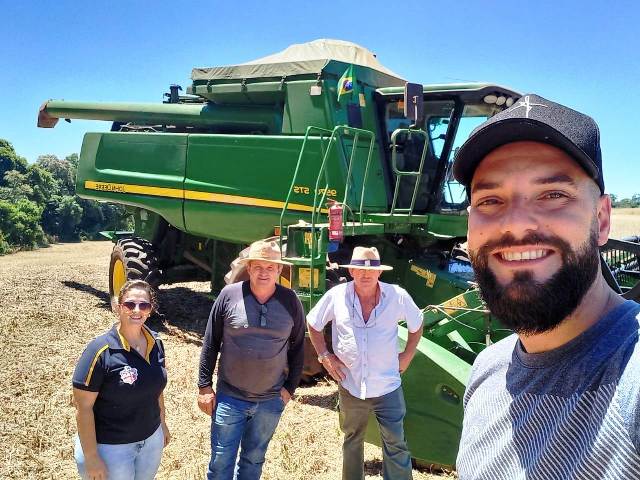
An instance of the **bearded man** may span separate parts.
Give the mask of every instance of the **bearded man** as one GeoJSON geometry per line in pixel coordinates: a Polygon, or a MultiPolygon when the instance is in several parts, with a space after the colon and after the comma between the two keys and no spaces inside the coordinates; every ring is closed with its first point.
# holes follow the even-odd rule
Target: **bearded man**
{"type": "Polygon", "coordinates": [[[640,478],[640,350],[637,346],[640,314],[640,305],[620,298],[607,284],[602,275],[598,247],[606,243],[610,226],[611,200],[604,190],[598,126],[591,117],[535,95],[527,95],[508,109],[487,120],[475,130],[457,154],[453,172],[470,194],[468,246],[480,291],[490,311],[516,333],[484,350],[476,359],[464,398],[465,417],[457,462],[459,479],[621,479],[640,478]]]}

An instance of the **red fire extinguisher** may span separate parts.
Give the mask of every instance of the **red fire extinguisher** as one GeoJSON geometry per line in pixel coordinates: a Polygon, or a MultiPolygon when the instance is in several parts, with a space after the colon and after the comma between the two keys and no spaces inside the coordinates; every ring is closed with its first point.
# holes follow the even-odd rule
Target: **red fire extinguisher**
{"type": "Polygon", "coordinates": [[[329,241],[335,241],[340,242],[344,239],[343,228],[343,205],[340,203],[333,200],[330,200],[328,212],[329,220],[329,241]]]}

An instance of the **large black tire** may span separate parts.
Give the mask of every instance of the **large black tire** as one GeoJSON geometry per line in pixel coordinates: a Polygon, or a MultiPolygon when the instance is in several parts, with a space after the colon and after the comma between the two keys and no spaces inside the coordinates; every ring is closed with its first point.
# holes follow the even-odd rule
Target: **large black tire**
{"type": "Polygon", "coordinates": [[[158,264],[158,259],[153,244],[143,239],[135,237],[129,237],[118,240],[114,247],[111,256],[109,271],[109,286],[111,298],[117,296],[124,282],[131,280],[143,280],[149,283],[152,287],[156,288],[161,284],[162,274],[158,264]]]}

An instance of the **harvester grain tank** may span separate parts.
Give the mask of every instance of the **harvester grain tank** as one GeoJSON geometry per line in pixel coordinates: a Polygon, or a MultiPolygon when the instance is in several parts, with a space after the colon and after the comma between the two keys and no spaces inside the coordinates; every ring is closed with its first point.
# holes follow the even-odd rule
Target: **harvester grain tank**
{"type": "MultiPolygon", "coordinates": [[[[321,40],[290,47],[279,53],[240,65],[193,69],[188,95],[181,96],[173,86],[165,104],[105,104],[59,101],[47,101],[40,110],[39,125],[53,127],[57,118],[112,120],[112,131],[84,135],[77,178],[79,196],[125,205],[136,223],[133,232],[110,232],[115,244],[108,272],[111,295],[129,278],[144,278],[156,285],[207,279],[216,293],[228,282],[245,278],[237,260],[248,243],[270,236],[281,242],[286,258],[294,265],[279,281],[295,290],[308,310],[328,288],[348,279],[348,272],[337,265],[347,263],[355,244],[377,246],[385,262],[395,268],[382,279],[403,286],[425,310],[425,329],[414,362],[402,379],[407,403],[406,434],[413,456],[427,463],[454,465],[462,419],[462,397],[473,359],[486,345],[508,334],[484,309],[472,284],[473,276],[466,252],[461,246],[466,237],[466,192],[450,175],[454,153],[475,126],[512,103],[519,94],[507,88],[487,83],[429,85],[410,84],[382,65],[370,51],[349,42],[321,40]],[[342,240],[329,240],[328,208],[338,204],[343,211],[342,240]]],[[[304,369],[307,376],[321,372],[311,349],[304,369]]],[[[369,440],[380,443],[376,427],[369,428],[369,440]]],[[[407,330],[401,326],[399,343],[406,341],[407,330]]]]}

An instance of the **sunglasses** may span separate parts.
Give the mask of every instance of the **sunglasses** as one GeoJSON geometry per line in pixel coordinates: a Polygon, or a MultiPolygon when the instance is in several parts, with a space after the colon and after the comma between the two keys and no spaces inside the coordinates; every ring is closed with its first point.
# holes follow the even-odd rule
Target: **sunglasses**
{"type": "Polygon", "coordinates": [[[266,315],[268,312],[266,305],[262,304],[261,307],[259,319],[260,319],[260,327],[264,327],[263,328],[267,326],[266,319],[266,315]]]}
{"type": "Polygon", "coordinates": [[[143,302],[125,301],[120,304],[120,305],[124,306],[127,310],[132,311],[134,311],[137,306],[140,312],[147,312],[151,310],[152,309],[152,305],[148,302],[143,302]]]}

